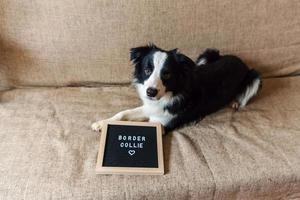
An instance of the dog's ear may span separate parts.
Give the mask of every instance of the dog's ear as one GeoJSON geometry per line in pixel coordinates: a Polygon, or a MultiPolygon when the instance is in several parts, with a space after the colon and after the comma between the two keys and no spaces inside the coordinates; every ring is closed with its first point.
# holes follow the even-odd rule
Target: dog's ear
{"type": "Polygon", "coordinates": [[[175,55],[178,53],[179,53],[178,50],[178,48],[176,48],[172,50],[169,51],[175,55]]]}
{"type": "Polygon", "coordinates": [[[135,47],[137,48],[131,48],[130,51],[130,60],[135,64],[139,63],[148,53],[154,49],[158,48],[152,43],[148,43],[150,44],[146,46],[135,47]]]}
{"type": "Polygon", "coordinates": [[[184,67],[193,68],[195,67],[195,65],[194,61],[190,59],[190,58],[185,55],[181,53],[179,53],[177,49],[173,49],[175,50],[171,50],[171,51],[173,54],[178,64],[184,67]]]}

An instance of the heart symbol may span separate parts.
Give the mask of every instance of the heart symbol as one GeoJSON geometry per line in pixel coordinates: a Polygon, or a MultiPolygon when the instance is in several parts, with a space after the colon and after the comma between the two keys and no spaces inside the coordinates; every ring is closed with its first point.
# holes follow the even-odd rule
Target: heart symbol
{"type": "Polygon", "coordinates": [[[128,152],[130,156],[131,154],[131,156],[135,154],[135,150],[129,150],[128,152]]]}

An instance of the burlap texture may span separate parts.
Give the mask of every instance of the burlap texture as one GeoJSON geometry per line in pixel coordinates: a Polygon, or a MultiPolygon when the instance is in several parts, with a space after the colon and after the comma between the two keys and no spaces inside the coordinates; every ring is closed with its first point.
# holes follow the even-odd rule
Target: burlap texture
{"type": "Polygon", "coordinates": [[[129,48],[144,44],[150,41],[166,49],[178,47],[183,53],[194,58],[207,47],[217,47],[224,53],[231,53],[240,56],[246,63],[260,71],[264,77],[285,76],[300,73],[300,0],[264,0],[198,0],[175,1],[122,0],[118,1],[104,0],[0,0],[0,87],[20,86],[36,86],[29,88],[9,90],[0,93],[0,199],[184,199],[300,199],[300,97],[299,93],[300,81],[299,77],[266,79],[260,96],[241,112],[234,112],[228,108],[206,118],[201,123],[178,130],[164,138],[166,176],[137,176],[95,175],[94,171],[100,135],[91,131],[90,124],[97,119],[106,118],[121,110],[136,106],[140,103],[134,90],[126,85],[131,79],[132,67],[129,62],[129,48]],[[48,88],[39,86],[98,86],[104,83],[113,84],[116,87],[83,88],[77,87],[48,88]]]}
{"type": "Polygon", "coordinates": [[[206,118],[198,124],[187,127],[174,132],[164,138],[164,148],[166,175],[158,176],[95,175],[95,170],[100,134],[91,131],[90,124],[97,119],[107,118],[118,111],[136,106],[140,103],[133,88],[123,87],[79,88],[17,89],[1,93],[0,119],[0,199],[113,199],[196,199],[295,199],[300,198],[300,110],[299,98],[300,78],[294,78],[281,78],[266,80],[262,92],[250,105],[240,112],[233,112],[230,108],[226,108],[206,118]]]}
{"type": "Polygon", "coordinates": [[[264,76],[280,76],[300,72],[300,0],[284,0],[200,0],[173,1],[149,0],[63,0],[0,0],[0,83],[5,86],[36,85],[42,86],[47,85],[55,86],[64,85],[95,85],[99,83],[121,83],[130,82],[132,68],[129,62],[129,48],[144,44],[151,41],[164,48],[169,49],[177,47],[184,53],[193,58],[207,47],[215,47],[221,49],[223,53],[232,53],[242,57],[249,65],[261,71],[264,76]]]}

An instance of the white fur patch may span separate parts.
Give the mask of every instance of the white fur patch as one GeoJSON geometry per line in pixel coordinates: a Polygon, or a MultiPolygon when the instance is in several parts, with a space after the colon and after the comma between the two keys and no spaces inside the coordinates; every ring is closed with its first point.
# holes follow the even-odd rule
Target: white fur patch
{"type": "Polygon", "coordinates": [[[153,58],[154,69],[152,73],[148,79],[144,82],[144,91],[140,91],[146,95],[146,91],[148,87],[156,88],[158,91],[158,93],[156,97],[158,99],[162,97],[165,93],[166,88],[165,87],[163,84],[161,79],[160,76],[161,71],[167,58],[167,53],[159,51],[154,53],[153,58]]]}
{"type": "Polygon", "coordinates": [[[202,58],[197,62],[197,66],[204,65],[207,63],[206,58],[202,58]]]}
{"type": "Polygon", "coordinates": [[[171,114],[166,110],[164,109],[167,104],[173,101],[173,96],[172,92],[166,92],[166,89],[162,82],[160,77],[161,71],[164,65],[167,58],[167,53],[159,51],[154,53],[153,57],[153,61],[154,69],[150,76],[143,84],[135,82],[134,83],[138,93],[143,102],[143,108],[144,114],[148,117],[150,122],[158,122],[165,125],[176,116],[171,114]],[[158,92],[156,99],[151,99],[147,97],[146,90],[150,87],[157,88],[158,92]]]}
{"type": "Polygon", "coordinates": [[[253,96],[257,94],[258,91],[260,86],[261,80],[257,78],[258,79],[256,79],[249,85],[248,85],[246,89],[242,94],[237,97],[237,99],[240,105],[240,107],[244,107],[253,96]]]}
{"type": "Polygon", "coordinates": [[[166,110],[164,110],[165,106],[171,101],[172,101],[172,94],[171,92],[167,92],[163,97],[156,101],[145,99],[143,100],[144,104],[144,113],[149,117],[149,121],[152,122],[158,122],[164,125],[166,125],[169,121],[175,117],[176,116],[171,114],[166,110]]]}
{"type": "Polygon", "coordinates": [[[176,116],[169,113],[168,111],[164,110],[165,106],[173,100],[172,93],[170,92],[165,93],[159,100],[152,100],[143,95],[145,86],[143,84],[137,83],[135,85],[140,97],[143,102],[143,106],[144,114],[148,117],[150,122],[158,122],[164,125],[165,125],[172,119],[176,116]]]}

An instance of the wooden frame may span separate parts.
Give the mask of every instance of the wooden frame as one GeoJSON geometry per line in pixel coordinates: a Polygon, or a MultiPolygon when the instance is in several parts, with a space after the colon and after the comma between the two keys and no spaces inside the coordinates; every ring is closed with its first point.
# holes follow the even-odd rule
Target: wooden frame
{"type": "Polygon", "coordinates": [[[163,175],[164,173],[163,149],[162,140],[162,133],[163,135],[162,125],[158,123],[142,122],[117,121],[107,121],[109,122],[105,122],[104,126],[102,128],[100,141],[100,145],[98,155],[96,167],[96,173],[99,174],[122,174],[143,175],[163,175]],[[105,150],[106,141],[108,126],[111,125],[122,125],[127,126],[125,125],[134,126],[139,126],[156,127],[157,141],[157,152],[158,164],[158,168],[154,168],[128,167],[111,167],[103,166],[103,162],[105,150]]]}

